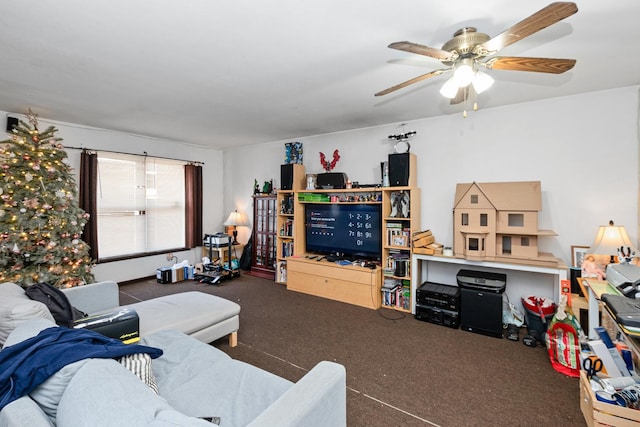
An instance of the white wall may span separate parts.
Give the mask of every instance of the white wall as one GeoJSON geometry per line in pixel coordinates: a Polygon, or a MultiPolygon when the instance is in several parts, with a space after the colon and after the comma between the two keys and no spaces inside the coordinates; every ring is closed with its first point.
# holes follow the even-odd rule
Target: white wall
{"type": "MultiPolygon", "coordinates": [[[[203,171],[203,180],[204,194],[203,209],[204,213],[203,226],[205,233],[221,231],[224,219],[221,201],[223,197],[223,172],[222,163],[223,155],[221,151],[192,146],[179,142],[146,137],[108,130],[93,128],[75,124],[49,121],[45,118],[39,118],[39,129],[43,130],[52,125],[58,129],[57,136],[63,138],[62,145],[69,147],[82,147],[91,149],[117,151],[134,154],[142,154],[146,151],[149,156],[163,157],[204,162],[203,171]]],[[[128,260],[97,264],[93,270],[96,280],[113,280],[120,282],[155,275],[156,268],[172,265],[167,260],[165,254],[128,260]]],[[[186,259],[193,263],[201,260],[201,248],[175,253],[180,261],[186,259]]],[[[68,149],[68,163],[76,173],[76,181],[80,163],[80,150],[68,149]]],[[[13,117],[18,117],[26,121],[24,117],[17,114],[0,112],[4,116],[8,114],[13,117]]]]}
{"type": "MultiPolygon", "coordinates": [[[[40,128],[54,124],[64,145],[126,152],[204,162],[204,233],[219,231],[229,212],[236,208],[251,221],[254,178],[261,185],[272,178],[276,187],[280,184],[280,164],[284,163],[284,142],[303,141],[306,173],[320,173],[319,151],[330,157],[336,148],[342,157],[334,170],[347,173],[350,179],[362,183],[380,182],[380,164],[393,149],[387,135],[412,130],[419,132],[411,139],[412,151],[418,157],[418,182],[422,195],[422,227],[431,229],[439,242],[448,245],[452,243],[451,211],[456,182],[471,182],[541,180],[543,193],[543,209],[539,227],[554,230],[559,236],[543,240],[541,250],[552,253],[569,265],[571,261],[570,245],[590,245],[598,227],[611,219],[624,226],[637,244],[638,236],[638,187],[639,173],[638,126],[638,86],[471,112],[466,120],[457,114],[409,122],[405,127],[396,124],[230,149],[222,152],[170,141],[40,119],[40,128]]],[[[153,275],[157,267],[169,265],[164,255],[97,265],[94,270],[97,279],[123,281],[153,275]]],[[[177,254],[180,260],[199,261],[200,249],[177,254]]],[[[68,150],[71,167],[79,168],[79,150],[68,150]]],[[[246,243],[250,234],[250,227],[240,227],[239,240],[246,243]]],[[[388,103],[379,108],[394,108],[388,103]]],[[[550,289],[540,293],[551,295],[550,289]]]]}
{"type": "MultiPolygon", "coordinates": [[[[541,251],[552,253],[571,265],[571,245],[590,246],[599,226],[613,219],[617,224],[624,225],[636,244],[638,239],[638,182],[639,178],[638,121],[638,86],[618,89],[469,112],[465,120],[462,113],[410,122],[404,128],[398,124],[275,142],[269,144],[231,149],[225,152],[226,177],[232,177],[225,189],[225,202],[229,211],[234,206],[251,216],[251,196],[254,177],[260,182],[271,179],[279,186],[279,165],[284,162],[284,142],[299,141],[303,143],[305,169],[307,173],[320,173],[319,151],[330,157],[334,149],[339,149],[341,158],[334,171],[346,173],[351,180],[363,183],[376,183],[380,181],[379,165],[393,149],[387,135],[413,130],[418,132],[410,141],[418,162],[418,185],[421,190],[421,226],[432,230],[437,240],[446,245],[452,245],[452,208],[456,182],[480,182],[540,180],[542,185],[543,208],[539,225],[541,229],[553,229],[559,236],[541,239],[541,251]]],[[[244,242],[249,237],[250,229],[245,229],[240,237],[244,242]]],[[[552,296],[548,288],[540,293],[552,296]]],[[[393,104],[385,104],[382,108],[393,108],[393,104]]]]}

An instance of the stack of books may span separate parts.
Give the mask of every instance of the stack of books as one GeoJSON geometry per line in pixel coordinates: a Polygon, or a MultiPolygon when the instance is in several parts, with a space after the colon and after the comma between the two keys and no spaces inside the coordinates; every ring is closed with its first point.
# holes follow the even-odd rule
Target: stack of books
{"type": "Polygon", "coordinates": [[[403,280],[392,278],[385,278],[381,289],[382,293],[382,306],[401,308],[406,310],[410,309],[411,302],[410,293],[410,282],[407,280],[403,280]]]}

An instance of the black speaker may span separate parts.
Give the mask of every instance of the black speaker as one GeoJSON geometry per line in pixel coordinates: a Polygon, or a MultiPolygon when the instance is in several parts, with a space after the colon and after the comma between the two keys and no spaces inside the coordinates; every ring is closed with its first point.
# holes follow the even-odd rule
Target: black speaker
{"type": "Polygon", "coordinates": [[[333,172],[325,173],[317,174],[317,187],[324,189],[343,189],[346,187],[346,183],[348,179],[346,173],[333,172]]]}
{"type": "Polygon", "coordinates": [[[285,164],[281,165],[281,190],[292,190],[293,182],[293,168],[294,164],[285,164]]]}
{"type": "Polygon", "coordinates": [[[14,117],[11,117],[7,116],[7,120],[6,131],[7,132],[11,133],[15,127],[16,128],[17,128],[19,123],[19,119],[14,117]]]}
{"type": "Polygon", "coordinates": [[[389,180],[389,185],[393,187],[396,186],[407,186],[409,181],[410,153],[399,153],[395,154],[389,154],[388,166],[389,180]]]}

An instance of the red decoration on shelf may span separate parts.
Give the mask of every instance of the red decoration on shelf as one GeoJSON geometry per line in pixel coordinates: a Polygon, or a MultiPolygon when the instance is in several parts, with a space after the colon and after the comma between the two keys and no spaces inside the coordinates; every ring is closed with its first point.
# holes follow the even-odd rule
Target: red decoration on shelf
{"type": "Polygon", "coordinates": [[[333,160],[329,163],[327,162],[326,157],[324,153],[320,152],[320,160],[323,167],[326,172],[329,172],[334,169],[335,166],[340,158],[339,151],[336,149],[333,153],[333,160]]]}

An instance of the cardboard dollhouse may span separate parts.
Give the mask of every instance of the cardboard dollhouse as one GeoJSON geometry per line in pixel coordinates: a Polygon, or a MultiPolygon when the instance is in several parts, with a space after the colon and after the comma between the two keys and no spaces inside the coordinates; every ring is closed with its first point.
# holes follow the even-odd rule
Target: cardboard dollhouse
{"type": "Polygon", "coordinates": [[[538,230],[538,214],[541,209],[541,185],[539,181],[528,181],[526,182],[470,183],[457,184],[453,211],[454,255],[468,260],[506,262],[547,266],[556,266],[560,261],[551,254],[540,253],[538,249],[540,237],[557,236],[552,230],[538,230]]]}

